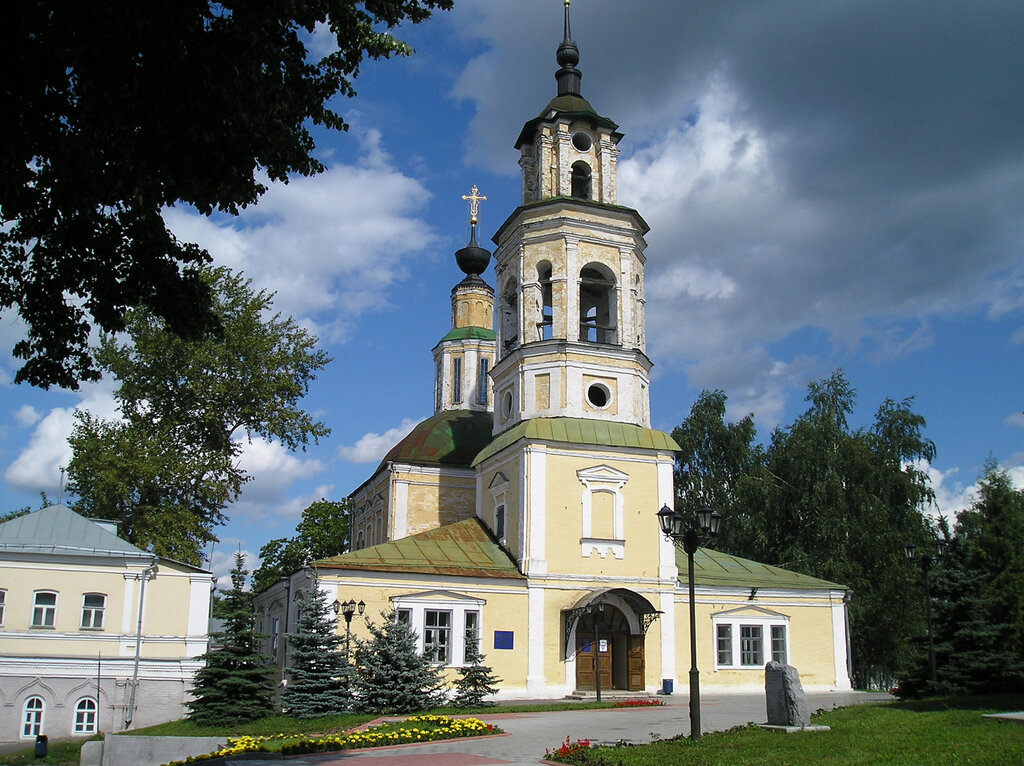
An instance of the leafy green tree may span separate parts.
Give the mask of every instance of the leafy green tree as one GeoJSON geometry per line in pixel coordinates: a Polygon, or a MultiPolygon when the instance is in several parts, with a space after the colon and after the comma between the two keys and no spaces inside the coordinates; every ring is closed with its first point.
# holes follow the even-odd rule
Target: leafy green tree
{"type": "Polygon", "coordinates": [[[68,489],[79,496],[74,508],[85,516],[118,520],[122,536],[135,545],[190,564],[199,564],[205,544],[216,539],[213,529],[225,520],[224,510],[249,478],[237,462],[244,440],[257,436],[278,441],[290,449],[301,448],[329,433],[329,429],[300,407],[300,401],[329,357],[316,347],[317,339],[290,319],[271,313],[272,294],[252,288],[250,281],[223,268],[204,269],[201,275],[214,294],[214,310],[223,328],[221,336],[192,341],[180,338],[157,316],[141,307],[128,314],[128,340],[104,336],[95,354],[98,362],[119,381],[116,396],[121,420],[105,420],[86,412],[79,412],[69,441],[74,455],[68,467],[68,489]]]}
{"type": "Polygon", "coordinates": [[[279,580],[299,570],[309,562],[338,555],[348,550],[350,511],[348,500],[330,501],[322,498],[307,507],[303,512],[294,537],[273,539],[266,543],[260,550],[261,566],[253,573],[253,587],[256,592],[264,590],[279,580]]]}
{"type": "Polygon", "coordinates": [[[407,623],[397,619],[393,609],[382,613],[382,621],[379,625],[368,619],[369,639],[356,639],[354,688],[356,698],[355,705],[359,712],[395,714],[413,713],[430,708],[441,701],[442,682],[439,669],[431,665],[428,659],[417,651],[417,638],[407,623]]]}
{"type": "Polygon", "coordinates": [[[909,651],[908,638],[919,619],[919,608],[903,556],[903,546],[908,540],[923,541],[931,534],[923,513],[934,497],[920,464],[935,457],[934,444],[924,436],[925,419],[912,410],[912,400],[887,400],[878,408],[871,428],[852,429],[848,422],[857,398],[843,371],[838,371],[828,378],[808,384],[807,408],[790,426],[776,428],[764,450],[753,445],[754,427],[749,418],[730,425],[724,422],[725,398],[721,391],[702,395],[687,420],[674,434],[683,448],[676,460],[683,508],[707,501],[723,513],[723,533],[714,546],[729,552],[847,585],[855,594],[850,606],[853,665],[856,683],[863,685],[892,684],[909,651]]]}
{"type": "Polygon", "coordinates": [[[56,384],[70,389],[100,376],[87,344],[91,322],[109,333],[123,330],[131,321],[126,310],[140,305],[173,332],[195,339],[218,328],[208,285],[197,269],[210,258],[199,246],[177,240],[166,228],[161,211],[182,202],[209,216],[215,210],[230,214],[256,202],[266,190],[265,181],[286,181],[291,174],[313,175],[325,169],[314,156],[313,124],[335,130],[348,127],[331,106],[336,95],[351,97],[362,60],[411,54],[411,48],[391,33],[401,22],[424,22],[434,9],[450,9],[453,0],[314,0],[258,4],[203,0],[152,0],[127,13],[120,5],[19,0],[6,5],[0,40],[6,63],[0,98],[0,308],[16,308],[29,328],[13,351],[24,363],[15,380],[45,387],[56,384]],[[310,43],[315,29],[320,39],[330,37],[337,48],[321,57],[310,43]]]}
{"type": "Polygon", "coordinates": [[[946,555],[930,568],[938,686],[931,686],[925,647],[923,619],[919,627],[919,651],[899,686],[903,695],[996,693],[1024,688],[1024,490],[1014,487],[1010,475],[993,460],[988,461],[980,480],[978,496],[968,510],[961,511],[946,555]]]}
{"type": "Polygon", "coordinates": [[[330,612],[325,596],[315,578],[309,590],[300,601],[300,613],[296,623],[296,632],[288,634],[289,648],[289,665],[287,669],[287,684],[281,696],[282,709],[288,715],[299,718],[309,718],[346,712],[350,707],[351,699],[350,682],[351,668],[344,654],[338,651],[343,639],[336,633],[337,617],[330,612]]]}
{"type": "Polygon", "coordinates": [[[693,405],[686,420],[671,433],[680,448],[676,455],[674,474],[675,492],[675,509],[692,522],[696,511],[705,503],[730,520],[723,528],[722,535],[717,545],[729,549],[731,538],[743,539],[745,530],[741,527],[747,519],[744,503],[744,486],[757,478],[763,456],[761,448],[755,443],[756,431],[751,413],[733,424],[726,421],[726,395],[722,390],[708,391],[704,390],[693,405]]]}
{"type": "Polygon", "coordinates": [[[244,590],[246,575],[243,554],[236,553],[235,565],[231,572],[232,589],[225,594],[227,614],[223,631],[211,635],[212,643],[217,645],[203,656],[207,665],[196,673],[191,692],[195,699],[187,703],[190,719],[198,724],[216,726],[237,724],[267,716],[273,712],[273,690],[270,683],[270,669],[265,663],[266,658],[259,651],[260,636],[255,632],[252,594],[244,590]]]}
{"type": "Polygon", "coordinates": [[[490,667],[483,664],[484,656],[480,653],[477,642],[471,642],[466,645],[466,665],[458,669],[458,676],[455,682],[455,693],[452,701],[455,706],[465,708],[486,706],[494,703],[483,701],[486,696],[495,694],[498,690],[496,685],[502,681],[495,675],[490,667]]]}

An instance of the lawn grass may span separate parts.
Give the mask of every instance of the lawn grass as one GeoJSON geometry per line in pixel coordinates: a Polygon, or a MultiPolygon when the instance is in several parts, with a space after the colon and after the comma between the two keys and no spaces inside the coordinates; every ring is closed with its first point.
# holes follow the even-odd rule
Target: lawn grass
{"type": "Polygon", "coordinates": [[[983,718],[982,713],[1024,709],[1024,694],[958,699],[942,699],[913,702],[859,705],[817,714],[811,723],[831,726],[830,731],[782,734],[751,726],[708,734],[696,743],[684,738],[621,748],[592,748],[574,762],[594,766],[685,766],[693,763],[702,766],[773,766],[827,763],[831,766],[914,766],[972,764],[1003,766],[1024,763],[1024,724],[983,718]]]}

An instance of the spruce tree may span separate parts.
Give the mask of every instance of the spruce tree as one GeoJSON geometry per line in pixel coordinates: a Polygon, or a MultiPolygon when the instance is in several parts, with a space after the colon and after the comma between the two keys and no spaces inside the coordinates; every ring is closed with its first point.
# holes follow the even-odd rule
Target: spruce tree
{"type": "Polygon", "coordinates": [[[255,632],[252,594],[243,590],[247,574],[242,553],[236,553],[234,567],[231,572],[232,589],[224,596],[224,631],[211,634],[212,643],[219,645],[202,656],[206,664],[195,676],[191,692],[196,698],[187,704],[190,720],[202,725],[231,725],[261,718],[274,713],[273,691],[270,681],[270,669],[265,663],[266,657],[259,652],[260,635],[255,632]]]}
{"type": "Polygon", "coordinates": [[[355,707],[359,712],[396,714],[413,713],[432,707],[440,702],[442,682],[439,669],[431,665],[428,659],[417,651],[417,638],[407,623],[397,620],[393,609],[382,613],[382,624],[367,620],[370,640],[356,640],[354,689],[356,693],[355,707]]]}
{"type": "Polygon", "coordinates": [[[296,718],[309,718],[345,712],[350,708],[351,693],[349,688],[350,666],[345,655],[338,650],[343,638],[336,634],[337,618],[330,613],[325,594],[318,588],[318,582],[315,578],[308,594],[300,601],[301,611],[296,623],[297,632],[289,634],[290,662],[287,672],[288,681],[280,699],[285,713],[296,718]]]}
{"type": "Polygon", "coordinates": [[[493,704],[493,702],[484,702],[484,696],[495,694],[498,690],[496,684],[500,683],[501,679],[495,676],[491,668],[483,664],[484,656],[480,653],[476,641],[467,643],[466,654],[466,660],[468,664],[458,669],[458,677],[455,683],[455,694],[452,703],[457,707],[479,707],[493,704]]]}

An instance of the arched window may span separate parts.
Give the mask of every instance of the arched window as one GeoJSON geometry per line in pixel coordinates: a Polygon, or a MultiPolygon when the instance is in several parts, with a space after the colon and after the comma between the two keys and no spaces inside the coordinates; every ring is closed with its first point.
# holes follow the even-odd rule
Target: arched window
{"type": "Polygon", "coordinates": [[[79,700],[75,705],[74,734],[92,734],[96,733],[96,725],[97,703],[92,697],[86,697],[79,700]]]}
{"type": "Polygon", "coordinates": [[[617,343],[617,313],[615,279],[611,271],[601,264],[589,264],[581,269],[580,276],[579,299],[580,321],[580,340],[592,342],[612,344],[617,343]]]}
{"type": "Polygon", "coordinates": [[[581,160],[574,163],[571,167],[571,197],[579,199],[590,200],[592,197],[592,188],[591,167],[585,162],[581,160]]]}
{"type": "Polygon", "coordinates": [[[31,739],[42,733],[43,727],[44,710],[45,706],[42,698],[34,696],[29,698],[24,705],[23,726],[21,734],[21,738],[26,739],[31,739]]]}
{"type": "Polygon", "coordinates": [[[538,264],[537,271],[537,276],[540,287],[541,297],[541,315],[539,321],[540,340],[550,340],[553,336],[553,297],[551,280],[552,276],[552,268],[550,262],[543,261],[538,264]]]}

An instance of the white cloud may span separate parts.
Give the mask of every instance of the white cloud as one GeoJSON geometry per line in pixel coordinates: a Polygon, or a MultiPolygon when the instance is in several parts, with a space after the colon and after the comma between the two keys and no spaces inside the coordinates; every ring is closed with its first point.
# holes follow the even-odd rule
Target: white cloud
{"type": "Polygon", "coordinates": [[[32,405],[24,404],[14,411],[14,416],[19,425],[26,427],[32,426],[39,421],[42,416],[32,405]]]}
{"type": "MultiPolygon", "coordinates": [[[[67,467],[72,455],[68,441],[74,422],[74,412],[78,409],[86,409],[98,416],[108,418],[116,416],[116,405],[111,392],[112,385],[109,380],[91,384],[84,384],[80,392],[82,399],[76,406],[62,408],[54,408],[35,423],[35,427],[27,443],[16,458],[7,468],[4,475],[6,482],[15,489],[34,493],[45,490],[52,500],[56,500],[61,481],[61,467],[67,467]]],[[[26,410],[24,405],[19,411],[26,410]]]]}
{"type": "MultiPolygon", "coordinates": [[[[243,442],[243,451],[239,458],[239,465],[252,479],[243,485],[241,496],[226,510],[230,517],[244,517],[252,521],[284,516],[298,516],[311,500],[305,496],[293,497],[289,494],[295,483],[309,479],[323,472],[325,465],[318,459],[306,459],[288,451],[280,442],[272,442],[256,437],[250,442],[243,442]]],[[[317,487],[315,500],[330,492],[330,485],[317,487]]]]}
{"type": "Polygon", "coordinates": [[[1005,418],[1005,423],[1014,426],[1024,428],[1024,412],[1013,412],[1005,418]]]}
{"type": "Polygon", "coordinates": [[[216,262],[244,272],[256,285],[276,290],[275,309],[307,322],[325,341],[343,341],[351,329],[352,317],[387,305],[387,289],[408,276],[409,260],[426,255],[438,240],[430,225],[417,215],[431,196],[423,185],[397,170],[384,148],[379,131],[354,127],[352,132],[359,140],[362,154],[355,165],[336,163],[319,176],[295,179],[286,184],[273,183],[257,205],[242,211],[238,217],[207,218],[185,208],[170,208],[164,214],[169,227],[182,239],[199,243],[210,251],[216,262]]]}
{"type": "Polygon", "coordinates": [[[420,421],[404,418],[400,425],[381,434],[371,432],[364,435],[352,446],[342,446],[338,448],[338,455],[347,462],[358,463],[367,463],[379,461],[389,450],[410,432],[420,421]]]}

